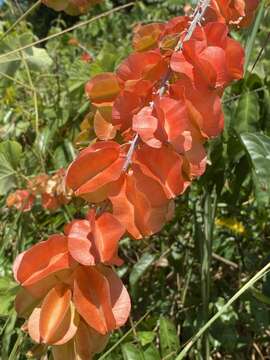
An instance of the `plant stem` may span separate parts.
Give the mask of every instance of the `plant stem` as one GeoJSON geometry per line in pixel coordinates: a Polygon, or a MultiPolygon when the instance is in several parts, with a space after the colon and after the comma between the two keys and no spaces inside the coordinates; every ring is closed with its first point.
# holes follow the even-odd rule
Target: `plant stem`
{"type": "MultiPolygon", "coordinates": [[[[187,29],[186,34],[183,38],[181,37],[174,50],[175,52],[182,51],[183,46],[184,42],[190,40],[194,31],[195,31],[196,27],[201,21],[210,3],[210,0],[199,0],[192,16],[193,18],[188,28],[187,29]]],[[[126,171],[131,163],[133,154],[140,140],[137,133],[131,142],[131,144],[127,156],[126,160],[123,167],[123,171],[126,171]]],[[[159,87],[158,93],[159,97],[162,97],[166,91],[168,81],[169,81],[172,74],[172,70],[169,66],[167,71],[161,82],[160,89],[159,87]]],[[[153,102],[151,102],[149,106],[153,107],[153,102]]],[[[1,59],[1,54],[0,57],[1,59]]]]}
{"type": "MultiPolygon", "coordinates": [[[[216,193],[212,201],[212,193],[206,190],[205,196],[203,202],[203,212],[204,234],[202,238],[203,241],[201,250],[201,289],[203,308],[203,324],[207,323],[209,319],[210,288],[211,281],[211,277],[210,273],[212,257],[212,246],[213,238],[214,222],[216,210],[217,198],[216,193]]],[[[207,360],[210,359],[209,335],[207,330],[202,338],[202,351],[203,359],[207,360]]]]}
{"type": "Polygon", "coordinates": [[[68,28],[56,33],[50,35],[46,37],[33,42],[16,49],[0,55],[0,59],[17,53],[34,46],[45,42],[67,33],[84,26],[89,24],[97,20],[101,19],[114,13],[117,12],[134,5],[134,2],[132,2],[127,4],[119,6],[105,12],[85,21],[83,21],[68,28]]]}
{"type": "Polygon", "coordinates": [[[36,8],[41,4],[41,0],[38,0],[37,2],[32,5],[29,9],[18,18],[4,34],[0,37],[0,41],[2,41],[17,25],[23,20],[36,8]]]}
{"type": "Polygon", "coordinates": [[[262,0],[256,18],[255,22],[250,35],[247,42],[246,47],[246,54],[244,70],[246,74],[246,72],[248,69],[251,59],[251,55],[254,48],[254,44],[256,39],[257,33],[259,29],[264,14],[265,0],[262,0]]]}
{"type": "Polygon", "coordinates": [[[243,286],[238,290],[216,314],[202,327],[200,329],[185,346],[175,360],[181,360],[185,358],[193,346],[200,338],[222,314],[227,311],[230,306],[244,293],[250,288],[259,280],[270,271],[270,262],[266,265],[259,271],[243,286]]]}
{"type": "Polygon", "coordinates": [[[98,358],[98,360],[102,360],[108,357],[112,351],[120,345],[124,339],[132,333],[136,328],[150,313],[155,307],[154,305],[153,307],[146,312],[134,325],[133,323],[133,327],[130,328],[122,337],[103,354],[98,358]]]}

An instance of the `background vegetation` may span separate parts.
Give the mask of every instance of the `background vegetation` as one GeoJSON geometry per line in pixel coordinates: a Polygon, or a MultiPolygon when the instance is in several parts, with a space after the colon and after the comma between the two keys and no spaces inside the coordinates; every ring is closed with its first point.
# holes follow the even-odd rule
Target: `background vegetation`
{"type": "MultiPolygon", "coordinates": [[[[120,255],[126,263],[118,272],[132,294],[133,308],[129,323],[118,332],[113,334],[107,347],[108,354],[102,358],[110,359],[143,360],[174,359],[181,348],[214,313],[223,307],[226,302],[244,283],[270,260],[269,244],[270,240],[270,97],[269,68],[270,64],[269,29],[270,16],[266,2],[262,1],[257,20],[251,29],[233,34],[247,49],[246,74],[244,80],[234,84],[225,94],[223,99],[226,118],[226,129],[222,136],[209,144],[209,161],[207,173],[189,189],[177,202],[175,219],[157,235],[139,242],[126,238],[121,241],[120,255]]],[[[45,211],[38,202],[30,212],[25,213],[5,207],[8,192],[24,187],[28,178],[43,172],[53,174],[58,168],[67,166],[77,153],[80,125],[91,108],[84,94],[84,84],[91,76],[104,71],[113,71],[117,65],[131,50],[132,28],[140,22],[160,21],[182,14],[185,2],[180,0],[150,0],[136,2],[134,6],[42,43],[39,47],[33,47],[9,56],[0,55],[0,336],[0,359],[27,359],[32,345],[19,328],[23,322],[16,317],[12,302],[17,289],[12,277],[12,264],[18,253],[51,234],[62,231],[64,223],[72,217],[80,217],[84,211],[81,202],[74,202],[53,212],[45,211]],[[94,59],[90,62],[81,61],[82,49],[68,44],[71,37],[76,38],[91,54],[94,59]]],[[[191,350],[189,359],[270,359],[270,276],[266,275],[219,317],[210,330],[191,350]]],[[[25,1],[6,1],[0,9],[0,50],[2,54],[62,30],[127,1],[105,1],[80,18],[73,18],[53,11],[41,5],[6,36],[1,35],[35,2],[25,1]]],[[[89,142],[93,136],[90,122],[83,141],[89,142]]]]}

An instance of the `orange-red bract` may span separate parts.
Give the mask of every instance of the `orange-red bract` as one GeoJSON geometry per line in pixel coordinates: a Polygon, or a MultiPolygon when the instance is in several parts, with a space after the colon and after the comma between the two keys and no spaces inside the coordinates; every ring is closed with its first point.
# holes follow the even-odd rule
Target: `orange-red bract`
{"type": "Polygon", "coordinates": [[[221,23],[216,22],[207,24],[203,28],[198,28],[193,34],[190,40],[185,42],[183,46],[183,52],[176,52],[172,55],[171,62],[171,66],[172,70],[188,77],[194,82],[198,84],[202,83],[206,88],[221,91],[232,81],[236,79],[240,79],[243,75],[244,51],[239,43],[228,37],[228,29],[226,25],[221,23]]]}
{"type": "Polygon", "coordinates": [[[112,103],[105,103],[98,107],[95,112],[94,118],[94,122],[93,124],[95,133],[99,140],[109,140],[113,139],[116,135],[117,128],[112,124],[112,103]]]}
{"type": "Polygon", "coordinates": [[[115,99],[118,94],[120,90],[119,84],[116,75],[113,73],[108,73],[104,73],[97,75],[87,82],[85,89],[87,95],[93,104],[107,103],[115,99]]]}
{"type": "Polygon", "coordinates": [[[183,164],[183,160],[181,155],[177,154],[172,147],[164,145],[161,148],[157,149],[152,148],[146,145],[142,145],[135,151],[133,162],[139,165],[142,172],[146,175],[157,181],[162,187],[168,199],[172,199],[184,192],[189,184],[189,181],[184,177],[182,168],[183,164]]]}
{"type": "Polygon", "coordinates": [[[81,319],[76,333],[73,339],[66,343],[62,345],[53,346],[52,349],[54,360],[73,360],[77,357],[81,360],[92,360],[95,353],[100,353],[104,349],[109,339],[109,335],[102,335],[100,334],[90,327],[81,319]]]}
{"type": "Polygon", "coordinates": [[[95,211],[90,211],[86,220],[73,220],[70,224],[66,225],[65,232],[68,239],[68,249],[73,258],[78,262],[84,265],[95,265],[101,262],[107,264],[122,265],[122,260],[117,256],[118,247],[118,243],[125,230],[125,229],[113,215],[107,212],[102,213],[96,220],[95,211]]]}
{"type": "Polygon", "coordinates": [[[147,107],[141,110],[138,114],[133,117],[133,130],[137,132],[145,143],[154,148],[160,148],[163,143],[170,143],[178,153],[183,153],[191,148],[192,139],[191,132],[192,125],[188,117],[186,105],[183,99],[176,100],[166,96],[160,98],[156,98],[153,104],[153,107],[147,107]]]}
{"type": "Polygon", "coordinates": [[[233,0],[235,1],[227,0],[212,0],[210,6],[207,10],[205,15],[206,21],[217,21],[224,22],[230,25],[240,27],[245,27],[249,26],[252,20],[253,20],[254,14],[259,3],[259,0],[233,0]]]}
{"type": "Polygon", "coordinates": [[[122,326],[127,320],[130,310],[130,300],[127,291],[119,278],[110,268],[100,265],[96,267],[84,267],[80,266],[75,270],[74,291],[74,296],[73,296],[75,307],[88,325],[103,335],[122,326]]]}
{"type": "Polygon", "coordinates": [[[28,250],[20,254],[16,259],[13,266],[13,271],[16,281],[20,283],[22,286],[27,287],[40,281],[41,280],[58,271],[70,268],[74,262],[68,251],[67,238],[63,235],[51,235],[48,240],[39,243],[33,246],[28,250]]]}
{"type": "Polygon", "coordinates": [[[145,174],[139,164],[134,163],[126,174],[121,177],[114,185],[111,189],[109,196],[113,206],[113,215],[124,225],[126,229],[134,238],[138,239],[144,236],[148,236],[160,231],[166,221],[170,219],[173,213],[173,205],[172,201],[168,199],[162,185],[154,178],[145,174]]]}
{"type": "Polygon", "coordinates": [[[134,53],[128,56],[128,58],[121,63],[116,72],[117,77],[121,85],[127,90],[137,89],[136,88],[137,83],[143,80],[147,81],[153,84],[160,80],[165,74],[167,70],[167,65],[162,55],[157,52],[153,51],[147,51],[149,52],[138,53],[134,53]]]}
{"type": "Polygon", "coordinates": [[[201,92],[187,77],[183,77],[182,79],[178,80],[169,87],[171,97],[185,102],[186,110],[190,123],[190,133],[192,137],[192,145],[190,148],[198,141],[200,137],[194,135],[195,130],[200,131],[201,137],[200,142],[203,142],[203,138],[210,138],[219,135],[223,129],[224,125],[224,115],[222,109],[221,98],[213,91],[204,88],[203,96],[201,92]]]}
{"type": "Polygon", "coordinates": [[[28,190],[24,189],[20,189],[22,190],[17,190],[9,195],[7,198],[6,203],[8,207],[13,207],[13,206],[17,209],[23,212],[27,212],[31,210],[33,206],[35,198],[35,196],[31,194],[28,190]]]}
{"type": "MultiPolygon", "coordinates": [[[[66,343],[74,337],[77,331],[81,316],[88,325],[103,336],[114,329],[123,325],[127,319],[130,309],[130,300],[128,294],[121,281],[112,269],[101,264],[94,266],[84,266],[72,259],[69,253],[69,242],[78,242],[78,247],[80,247],[81,228],[74,230],[74,223],[68,226],[67,231],[70,236],[77,236],[72,238],[60,235],[53,235],[46,241],[39,243],[18,256],[14,265],[14,277],[23,287],[18,293],[16,301],[16,309],[19,315],[29,319],[27,323],[27,330],[34,341],[54,345],[61,345],[66,343]]],[[[95,235],[98,239],[96,251],[100,252],[92,263],[96,265],[101,256],[115,257],[115,244],[123,232],[121,227],[111,214],[98,218],[99,222],[95,227],[95,235]],[[107,230],[112,237],[111,243],[103,243],[107,230]],[[99,234],[102,230],[105,234],[99,234]]],[[[75,246],[73,243],[73,251],[75,246]]]]}
{"type": "Polygon", "coordinates": [[[122,132],[128,129],[132,126],[132,116],[135,114],[145,105],[151,100],[151,96],[153,89],[166,73],[168,66],[165,60],[159,52],[153,51],[149,51],[145,52],[132,54],[125,60],[121,63],[116,72],[119,83],[122,90],[116,98],[113,105],[112,114],[112,124],[118,127],[122,132]]]}
{"type": "Polygon", "coordinates": [[[99,142],[90,146],[82,151],[76,159],[72,162],[67,171],[66,180],[67,186],[73,190],[76,196],[79,196],[91,202],[99,202],[108,198],[108,192],[110,189],[111,184],[119,178],[121,174],[125,160],[125,154],[118,143],[111,141],[105,141],[103,142],[99,142]]]}
{"type": "Polygon", "coordinates": [[[132,43],[135,50],[139,52],[154,49],[158,47],[158,41],[160,37],[164,31],[165,27],[165,24],[159,23],[150,23],[152,24],[142,25],[138,25],[134,30],[134,34],[132,43]]]}
{"type": "MultiPolygon", "coordinates": [[[[27,288],[22,294],[18,294],[20,299],[17,303],[17,309],[18,313],[27,318],[29,316],[27,324],[27,330],[34,341],[38,343],[43,343],[55,345],[61,345],[66,343],[75,336],[80,321],[80,317],[86,322],[89,327],[100,334],[105,335],[111,331],[123,325],[127,320],[130,310],[130,299],[127,291],[121,281],[112,269],[103,265],[85,267],[87,266],[78,265],[73,269],[71,273],[61,279],[61,275],[56,283],[49,288],[45,296],[33,296],[27,288]],[[30,316],[25,313],[25,303],[31,304],[30,316]]],[[[46,279],[40,280],[40,286],[45,284],[46,279]]]]}

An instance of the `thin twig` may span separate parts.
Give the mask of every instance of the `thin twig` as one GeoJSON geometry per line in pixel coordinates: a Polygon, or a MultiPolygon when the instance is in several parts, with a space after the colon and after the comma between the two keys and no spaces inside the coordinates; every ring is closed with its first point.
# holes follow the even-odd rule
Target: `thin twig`
{"type": "Polygon", "coordinates": [[[66,29],[38,40],[6,53],[0,55],[0,59],[17,53],[34,46],[45,42],[52,39],[84,26],[89,24],[95,21],[110,15],[126,8],[134,5],[134,1],[130,3],[116,7],[103,13],[96,16],[88,20],[81,22],[66,29]]]}
{"type": "MultiPolygon", "coordinates": [[[[102,355],[98,358],[98,360],[102,360],[106,358],[109,354],[123,342],[123,340],[131,334],[133,330],[133,328],[130,328],[115,344],[102,355]]],[[[150,309],[134,324],[134,328],[137,328],[138,325],[151,313],[156,306],[156,305],[150,309]]]]}
{"type": "Polygon", "coordinates": [[[4,34],[0,37],[0,41],[2,41],[17,25],[23,20],[37,7],[41,4],[41,0],[38,0],[37,2],[32,5],[29,9],[18,18],[4,34]]]}
{"type": "Polygon", "coordinates": [[[130,163],[131,163],[131,159],[134,151],[136,147],[139,140],[139,134],[137,133],[134,138],[131,142],[130,147],[127,154],[126,159],[126,160],[123,167],[123,171],[126,172],[130,163]]]}
{"type": "Polygon", "coordinates": [[[0,76],[4,76],[3,77],[8,79],[12,81],[21,86],[30,91],[33,91],[33,88],[30,86],[18,80],[13,77],[9,76],[9,75],[4,73],[0,71],[0,76]]]}
{"type": "MultiPolygon", "coordinates": [[[[190,39],[196,27],[201,21],[207,8],[210,4],[210,0],[199,0],[192,17],[194,18],[191,22],[183,39],[180,39],[174,50],[176,52],[181,51],[183,46],[184,42],[190,39]]],[[[139,142],[139,136],[137,133],[131,142],[129,150],[127,154],[126,160],[123,167],[123,171],[126,171],[131,162],[134,151],[139,142]]],[[[167,84],[172,74],[170,67],[161,82],[160,88],[159,88],[158,92],[159,98],[163,96],[166,90],[167,84]]],[[[152,102],[150,106],[153,106],[152,102]]]]}
{"type": "MultiPolygon", "coordinates": [[[[174,50],[176,52],[181,51],[183,47],[184,42],[189,41],[197,25],[199,24],[203,17],[208,6],[209,6],[210,0],[208,0],[204,1],[200,0],[197,5],[192,16],[193,18],[188,29],[185,36],[179,40],[174,50]]],[[[160,97],[165,93],[166,87],[172,73],[171,69],[169,68],[167,73],[163,79],[159,90],[158,93],[160,97]]]]}
{"type": "Polygon", "coordinates": [[[180,353],[176,358],[176,360],[181,360],[185,358],[193,346],[200,338],[222,314],[227,311],[230,306],[244,293],[259,280],[267,274],[270,270],[270,263],[266,265],[259,271],[247,282],[227,301],[225,305],[220,308],[214,316],[203,326],[198,331],[184,347],[180,353]]]}
{"type": "Polygon", "coordinates": [[[258,345],[254,342],[253,341],[253,346],[257,353],[258,353],[259,357],[261,360],[265,360],[265,358],[262,353],[258,345]]]}
{"type": "Polygon", "coordinates": [[[264,52],[268,42],[270,39],[270,32],[269,32],[264,42],[263,46],[262,46],[258,55],[251,69],[251,73],[252,73],[264,52]]]}
{"type": "MultiPolygon", "coordinates": [[[[243,94],[238,94],[240,95],[236,95],[231,97],[227,99],[224,99],[222,102],[222,104],[226,104],[232,101],[239,99],[242,95],[243,94]]],[[[267,88],[267,86],[264,86],[260,87],[254,90],[248,92],[250,93],[254,93],[259,92],[267,88]]]]}
{"type": "Polygon", "coordinates": [[[212,257],[216,260],[217,260],[232,268],[237,269],[239,269],[238,263],[237,265],[236,263],[229,260],[215,253],[212,253],[212,257]]]}

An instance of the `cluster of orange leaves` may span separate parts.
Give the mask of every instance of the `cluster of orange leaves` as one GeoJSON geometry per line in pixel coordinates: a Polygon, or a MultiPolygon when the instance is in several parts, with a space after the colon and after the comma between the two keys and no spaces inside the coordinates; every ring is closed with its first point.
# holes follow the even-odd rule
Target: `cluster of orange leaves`
{"type": "Polygon", "coordinates": [[[27,320],[24,327],[33,340],[45,347],[50,344],[55,359],[91,359],[93,354],[102,350],[106,344],[109,333],[125,323],[130,311],[130,300],[127,290],[111,267],[121,265],[122,261],[118,256],[118,242],[125,232],[137,239],[157,233],[173,215],[175,198],[184,192],[193,179],[203,174],[206,166],[205,142],[209,139],[218,136],[223,128],[224,119],[221,103],[221,96],[226,86],[243,75],[244,52],[240,44],[228,36],[228,24],[245,25],[253,15],[256,1],[225,1],[212,1],[202,25],[198,23],[189,40],[185,39],[192,18],[186,16],[175,18],[163,24],[159,23],[138,26],[134,32],[133,42],[134,52],[125,59],[114,73],[105,73],[95,76],[86,84],[86,93],[93,107],[94,124],[97,140],[83,150],[68,168],[65,179],[67,187],[73,191],[75,196],[85,199],[92,207],[86,219],[73,221],[65,227],[64,235],[53,235],[18,256],[14,265],[14,274],[17,281],[22,287],[16,298],[16,311],[27,320]]]}
{"type": "Polygon", "coordinates": [[[28,180],[27,187],[24,189],[19,189],[9,195],[6,202],[8,207],[14,207],[19,210],[23,212],[27,212],[31,210],[37,198],[41,198],[41,203],[43,208],[52,211],[69,202],[71,197],[71,191],[66,190],[64,181],[65,173],[65,169],[59,169],[56,173],[52,175],[42,174],[36,176],[28,180]]]}

